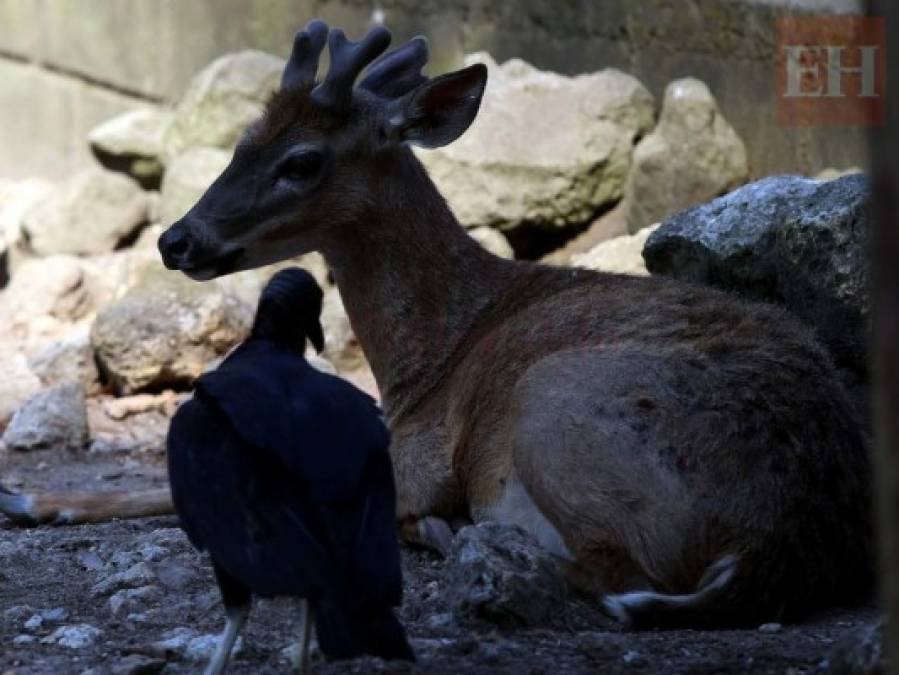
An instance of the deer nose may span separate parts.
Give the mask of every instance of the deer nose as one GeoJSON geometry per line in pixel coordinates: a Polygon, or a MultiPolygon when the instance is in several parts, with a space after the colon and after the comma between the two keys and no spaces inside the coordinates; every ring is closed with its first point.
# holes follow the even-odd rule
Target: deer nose
{"type": "Polygon", "coordinates": [[[158,241],[158,246],[165,266],[170,269],[179,269],[190,262],[194,255],[197,247],[195,239],[183,228],[176,224],[171,227],[161,235],[158,241]]]}

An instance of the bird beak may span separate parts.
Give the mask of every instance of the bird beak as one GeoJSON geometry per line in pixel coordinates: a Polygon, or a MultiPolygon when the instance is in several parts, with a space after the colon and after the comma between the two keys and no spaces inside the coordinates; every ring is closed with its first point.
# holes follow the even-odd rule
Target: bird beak
{"type": "Polygon", "coordinates": [[[320,321],[313,321],[307,328],[306,334],[309,339],[319,354],[324,350],[325,342],[322,327],[320,321]]]}

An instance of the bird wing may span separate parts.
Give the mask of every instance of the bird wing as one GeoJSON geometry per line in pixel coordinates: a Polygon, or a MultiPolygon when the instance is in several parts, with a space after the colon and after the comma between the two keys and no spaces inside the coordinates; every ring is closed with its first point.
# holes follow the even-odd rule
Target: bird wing
{"type": "Polygon", "coordinates": [[[371,453],[386,452],[389,445],[389,434],[373,399],[342,379],[316,370],[294,352],[270,341],[257,339],[249,341],[238,349],[215,371],[201,377],[196,385],[198,397],[212,401],[222,409],[237,432],[250,444],[266,452],[305,485],[315,502],[324,504],[352,500],[371,453]]]}
{"type": "Polygon", "coordinates": [[[269,596],[290,594],[304,596],[318,592],[330,585],[331,565],[326,532],[316,508],[278,464],[255,451],[234,428],[227,417],[218,407],[196,398],[181,405],[172,421],[167,442],[170,481],[174,503],[184,529],[193,544],[209,552],[214,561],[233,577],[259,594],[269,596]]]}

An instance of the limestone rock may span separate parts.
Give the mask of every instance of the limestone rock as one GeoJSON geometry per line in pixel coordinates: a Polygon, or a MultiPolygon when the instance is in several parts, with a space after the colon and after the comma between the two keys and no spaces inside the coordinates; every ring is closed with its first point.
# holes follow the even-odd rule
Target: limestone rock
{"type": "Polygon", "coordinates": [[[92,150],[99,161],[112,170],[125,171],[146,187],[157,186],[163,173],[163,166],[160,159],[162,152],[162,143],[164,132],[171,122],[173,114],[169,111],[152,108],[140,108],[121,114],[95,127],[88,135],[88,141],[92,150]]]}
{"type": "Polygon", "coordinates": [[[365,358],[345,310],[338,288],[334,287],[327,290],[324,297],[321,317],[321,321],[325,338],[325,349],[322,355],[335,366],[339,372],[355,370],[365,365],[365,358]]]}
{"type": "Polygon", "coordinates": [[[161,191],[160,217],[163,224],[167,226],[179,219],[196,203],[215,179],[219,176],[230,161],[231,154],[226,151],[210,148],[195,148],[173,158],[169,163],[162,182],[161,191]]]}
{"type": "Polygon", "coordinates": [[[123,175],[99,169],[86,169],[74,175],[54,190],[50,197],[34,205],[24,216],[22,228],[29,249],[37,255],[70,254],[87,255],[111,251],[133,236],[148,220],[148,198],[135,181],[123,175]]]}
{"type": "Polygon", "coordinates": [[[29,179],[20,181],[3,181],[0,185],[0,287],[5,285],[9,277],[21,263],[28,254],[22,235],[22,222],[26,213],[37,204],[48,199],[54,190],[53,184],[43,179],[29,179]]]}
{"type": "Polygon", "coordinates": [[[4,316],[13,321],[26,321],[32,317],[49,316],[65,321],[74,321],[84,316],[91,309],[91,301],[81,261],[73,256],[59,255],[25,261],[14,276],[0,301],[4,309],[4,316]]]}
{"type": "Polygon", "coordinates": [[[278,88],[284,65],[283,59],[258,51],[245,51],[221,56],[194,77],[163,137],[163,154],[167,166],[169,160],[193,148],[204,147],[232,149],[248,124],[258,118],[268,97],[278,88]]]}
{"type": "Polygon", "coordinates": [[[631,172],[628,178],[625,199],[629,232],[635,232],[689,207],[725,193],[745,182],[748,176],[746,149],[740,138],[720,112],[716,101],[704,83],[691,77],[671,82],[666,89],[658,126],[638,143],[634,151],[631,172]]]}
{"type": "Polygon", "coordinates": [[[629,274],[642,276],[649,275],[642,255],[642,250],[649,235],[656,230],[657,226],[642,229],[633,235],[625,235],[608,240],[599,244],[586,253],[573,256],[571,260],[572,265],[605,272],[629,274]]]}
{"type": "Polygon", "coordinates": [[[497,256],[508,259],[514,259],[514,252],[507,238],[500,232],[494,228],[481,226],[468,230],[468,234],[478,242],[483,248],[497,256]]]}
{"type": "Polygon", "coordinates": [[[12,349],[4,349],[0,359],[0,372],[4,373],[0,381],[0,427],[5,426],[17,410],[32,396],[38,393],[41,389],[41,382],[28,366],[26,358],[23,354],[17,353],[12,349]]]}
{"type": "Polygon", "coordinates": [[[865,175],[851,175],[828,183],[792,176],[771,177],[743,187],[723,197],[670,218],[648,238],[644,253],[648,269],[654,274],[665,274],[686,280],[711,284],[749,297],[781,303],[814,327],[839,362],[863,371],[867,368],[867,338],[869,334],[871,269],[868,249],[870,223],[868,209],[871,188],[865,175]]]}
{"type": "Polygon", "coordinates": [[[252,319],[251,309],[214,282],[201,284],[190,280],[180,274],[153,266],[146,268],[136,285],[120,300],[105,308],[97,315],[91,330],[91,340],[99,365],[117,392],[126,394],[169,386],[183,386],[202,374],[206,363],[220,356],[246,336],[252,319]]]}
{"type": "Polygon", "coordinates": [[[26,451],[45,448],[79,450],[85,447],[89,439],[85,401],[83,387],[79,384],[65,384],[41,392],[28,399],[25,403],[14,415],[2,438],[4,444],[11,450],[26,451]]]}
{"type": "Polygon", "coordinates": [[[45,386],[69,383],[77,383],[82,385],[88,394],[98,393],[100,389],[99,375],[94,358],[93,349],[90,342],[88,330],[82,328],[66,339],[51,344],[29,360],[29,366],[45,386]]]}
{"type": "Polygon", "coordinates": [[[486,62],[489,72],[488,83],[479,114],[469,130],[459,140],[441,149],[416,151],[460,221],[468,227],[486,225],[510,230],[525,224],[549,229],[587,222],[601,206],[620,199],[628,172],[634,140],[653,125],[654,101],[647,89],[637,79],[613,69],[572,77],[541,71],[518,59],[497,66],[487,54],[475,54],[468,60],[486,62]]]}
{"type": "Polygon", "coordinates": [[[533,626],[547,623],[565,607],[566,583],[552,556],[533,538],[516,526],[494,522],[486,522],[461,529],[454,539],[447,562],[448,578],[444,597],[459,619],[479,619],[503,625],[533,626]]]}

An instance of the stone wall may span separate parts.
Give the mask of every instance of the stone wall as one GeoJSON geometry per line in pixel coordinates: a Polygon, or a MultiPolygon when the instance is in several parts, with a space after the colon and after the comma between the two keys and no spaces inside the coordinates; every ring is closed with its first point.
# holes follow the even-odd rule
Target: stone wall
{"type": "Polygon", "coordinates": [[[865,134],[861,129],[831,128],[785,129],[774,120],[773,58],[776,16],[786,13],[815,12],[859,13],[859,0],[505,0],[384,0],[376,5],[368,0],[47,0],[0,0],[0,177],[58,176],[89,159],[84,139],[88,130],[109,116],[143,104],[167,103],[177,99],[194,73],[221,53],[252,47],[286,56],[294,29],[315,15],[357,34],[376,17],[382,17],[401,39],[420,32],[430,36],[434,53],[432,70],[441,71],[459,62],[463,53],[485,49],[500,60],[519,55],[539,67],[567,73],[589,72],[611,65],[638,76],[658,98],[670,80],[689,75],[704,79],[747,146],[752,176],[783,172],[815,172],[823,168],[865,164],[865,134]]]}

